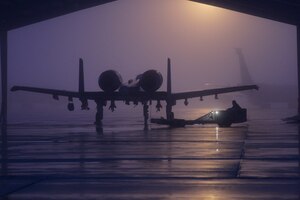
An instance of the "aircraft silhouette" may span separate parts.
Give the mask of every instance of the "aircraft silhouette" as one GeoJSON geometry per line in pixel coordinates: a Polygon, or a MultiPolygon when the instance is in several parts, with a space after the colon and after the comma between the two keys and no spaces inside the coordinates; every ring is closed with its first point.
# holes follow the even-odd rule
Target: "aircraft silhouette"
{"type": "MultiPolygon", "coordinates": [[[[249,101],[251,103],[262,108],[271,108],[273,104],[282,104],[286,105],[291,108],[297,108],[297,93],[292,91],[296,91],[298,90],[296,85],[288,84],[284,83],[281,81],[277,82],[273,84],[269,84],[261,82],[258,83],[260,87],[260,92],[253,96],[251,92],[246,92],[244,93],[249,101]]],[[[245,85],[250,84],[254,84],[254,81],[249,70],[252,66],[248,66],[245,56],[241,48],[234,48],[237,55],[240,68],[241,84],[245,85]]]]}
{"type": "Polygon", "coordinates": [[[67,107],[70,112],[74,110],[73,98],[78,98],[81,102],[81,110],[88,110],[88,100],[93,100],[97,105],[97,109],[95,123],[96,127],[102,129],[103,107],[107,105],[107,101],[110,101],[109,109],[113,112],[116,108],[115,101],[124,101],[128,106],[132,101],[135,106],[140,102],[143,106],[144,124],[145,129],[148,129],[149,107],[148,102],[157,101],[156,108],[158,111],[162,108],[161,101],[166,101],[166,120],[174,120],[174,113],[172,112],[172,108],[176,103],[177,100],[184,100],[184,104],[188,106],[188,98],[200,97],[201,102],[204,96],[215,95],[216,100],[219,94],[254,89],[258,90],[258,86],[254,85],[246,85],[234,87],[228,87],[196,91],[176,93],[172,93],[171,82],[171,62],[168,57],[167,72],[167,91],[156,91],[161,87],[163,80],[161,73],[155,70],[149,70],[139,75],[134,80],[129,80],[127,84],[123,83],[121,75],[116,71],[112,70],[108,70],[101,73],[98,80],[98,84],[102,91],[89,92],[85,91],[84,84],[84,79],[83,60],[79,58],[79,87],[78,91],[71,91],[51,89],[22,86],[13,86],[10,91],[24,91],[47,94],[51,94],[57,101],[59,96],[63,96],[68,97],[69,102],[67,107]]]}

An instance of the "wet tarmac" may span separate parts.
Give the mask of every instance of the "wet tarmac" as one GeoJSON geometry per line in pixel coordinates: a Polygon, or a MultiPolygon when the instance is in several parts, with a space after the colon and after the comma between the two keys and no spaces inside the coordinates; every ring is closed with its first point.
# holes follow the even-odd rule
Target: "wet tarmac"
{"type": "Polygon", "coordinates": [[[150,199],[300,199],[300,190],[299,129],[297,125],[291,124],[285,124],[279,120],[271,120],[263,121],[259,120],[228,128],[218,128],[212,125],[208,126],[193,126],[185,128],[172,129],[164,128],[145,131],[108,130],[101,134],[96,134],[92,125],[60,125],[54,126],[16,125],[8,127],[8,144],[2,144],[1,164],[0,194],[2,199],[150,199]]]}

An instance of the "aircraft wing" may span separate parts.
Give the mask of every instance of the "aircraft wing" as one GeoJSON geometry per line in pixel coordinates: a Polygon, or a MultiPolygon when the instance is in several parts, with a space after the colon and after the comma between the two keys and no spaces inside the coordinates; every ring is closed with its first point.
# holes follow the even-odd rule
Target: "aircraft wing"
{"type": "MultiPolygon", "coordinates": [[[[106,93],[102,91],[92,92],[85,92],[81,93],[73,91],[60,90],[52,89],[41,88],[22,86],[15,86],[11,88],[11,91],[26,91],[30,92],[48,94],[53,95],[54,98],[58,98],[59,96],[63,96],[71,98],[83,98],[87,100],[100,100],[133,101],[137,101],[141,102],[149,100],[167,100],[167,92],[159,91],[152,93],[146,93],[141,91],[127,94],[124,94],[120,92],[106,93]]],[[[197,91],[185,92],[179,93],[175,93],[171,94],[172,99],[176,100],[192,98],[197,97],[202,97],[212,95],[216,95],[220,94],[253,89],[258,89],[258,86],[254,85],[243,86],[231,87],[212,89],[197,91]]]]}
{"type": "Polygon", "coordinates": [[[100,100],[107,100],[126,101],[137,101],[141,102],[151,100],[166,100],[167,98],[167,93],[162,91],[158,91],[153,93],[147,93],[142,91],[138,91],[138,92],[127,93],[117,92],[110,93],[100,92],[85,92],[84,95],[87,99],[100,100]]]}
{"type": "Polygon", "coordinates": [[[212,95],[216,95],[226,93],[235,92],[239,91],[255,89],[258,90],[258,86],[256,85],[247,85],[245,86],[228,87],[222,88],[210,89],[198,91],[184,92],[180,93],[176,93],[172,94],[172,98],[176,100],[185,99],[191,98],[208,96],[212,95]]]}
{"type": "Polygon", "coordinates": [[[13,86],[11,89],[11,91],[25,91],[37,93],[50,94],[54,96],[59,96],[76,97],[80,98],[79,92],[70,91],[62,90],[51,89],[39,88],[34,87],[20,86],[13,86]]]}
{"type": "Polygon", "coordinates": [[[135,92],[127,94],[122,93],[120,92],[106,93],[102,91],[92,92],[88,92],[78,93],[80,92],[62,90],[50,89],[33,87],[21,86],[15,86],[11,88],[11,91],[24,91],[36,93],[48,94],[53,95],[53,97],[57,98],[60,96],[70,97],[75,98],[83,98],[87,100],[109,100],[124,101],[128,100],[129,101],[137,101],[142,102],[148,100],[166,100],[166,96],[167,96],[166,92],[156,92],[149,94],[141,91],[139,92],[135,92]]]}

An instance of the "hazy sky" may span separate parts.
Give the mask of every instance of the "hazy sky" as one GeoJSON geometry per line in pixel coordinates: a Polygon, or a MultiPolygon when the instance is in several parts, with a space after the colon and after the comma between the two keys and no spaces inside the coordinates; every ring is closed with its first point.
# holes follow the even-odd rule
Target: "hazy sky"
{"type": "MultiPolygon", "coordinates": [[[[184,0],[122,0],[92,8],[42,22],[10,31],[8,36],[9,48],[9,85],[23,85],[73,90],[78,90],[78,61],[80,57],[84,59],[85,71],[86,90],[100,90],[97,84],[98,77],[103,70],[114,69],[120,72],[125,81],[151,68],[161,71],[166,79],[166,70],[167,56],[172,59],[173,85],[174,91],[197,90],[205,88],[208,82],[211,86],[228,86],[237,85],[241,82],[240,77],[238,58],[234,50],[236,48],[242,48],[252,75],[255,82],[260,83],[297,85],[296,27],[294,26],[214,7],[184,0]]],[[[165,90],[166,80],[161,88],[165,90]]]]}

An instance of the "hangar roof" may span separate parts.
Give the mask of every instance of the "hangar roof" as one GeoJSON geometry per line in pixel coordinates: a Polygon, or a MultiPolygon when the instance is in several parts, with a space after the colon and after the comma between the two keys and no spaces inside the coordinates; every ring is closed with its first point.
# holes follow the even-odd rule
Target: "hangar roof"
{"type": "MultiPolygon", "coordinates": [[[[91,7],[115,1],[117,0],[0,0],[0,30],[9,30],[17,28],[66,14],[91,7]]],[[[297,0],[191,0],[195,2],[203,3],[228,9],[274,20],[295,25],[300,24],[300,2],[297,0]]]]}
{"type": "Polygon", "coordinates": [[[116,0],[0,0],[0,30],[9,30],[32,24],[38,22],[70,13],[83,9],[115,1],[116,0]]]}
{"type": "Polygon", "coordinates": [[[248,14],[265,18],[285,23],[296,25],[300,25],[300,0],[191,0],[196,2],[203,3],[228,9],[248,14]]]}

